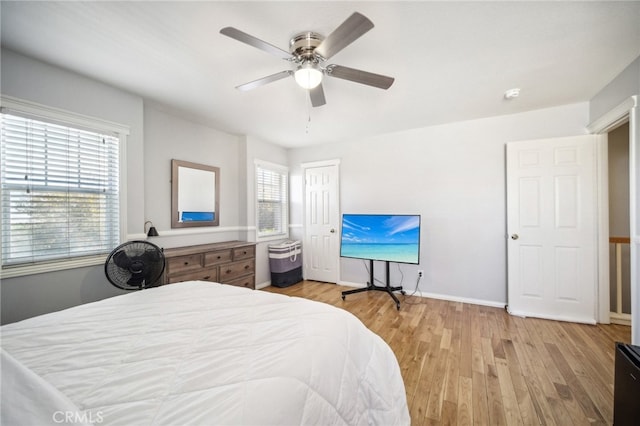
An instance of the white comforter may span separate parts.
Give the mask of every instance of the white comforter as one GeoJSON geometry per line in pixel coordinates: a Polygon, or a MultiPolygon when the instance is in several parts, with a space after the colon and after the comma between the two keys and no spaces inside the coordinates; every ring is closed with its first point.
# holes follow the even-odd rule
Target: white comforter
{"type": "Polygon", "coordinates": [[[203,424],[208,425],[234,424],[261,425],[265,424],[380,425],[410,424],[404,387],[396,358],[386,343],[348,312],[325,304],[264,292],[205,282],[186,282],[132,293],[7,325],[2,327],[2,424],[68,424],[72,422],[117,425],[203,424]]]}

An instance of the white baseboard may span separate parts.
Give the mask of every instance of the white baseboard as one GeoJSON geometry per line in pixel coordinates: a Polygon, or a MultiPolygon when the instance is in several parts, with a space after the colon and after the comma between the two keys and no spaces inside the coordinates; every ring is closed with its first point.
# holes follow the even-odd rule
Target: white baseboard
{"type": "Polygon", "coordinates": [[[269,281],[264,282],[259,284],[256,284],[255,289],[259,290],[269,286],[271,285],[271,282],[269,281]]]}
{"type": "Polygon", "coordinates": [[[610,312],[610,322],[616,324],[628,326],[631,326],[631,315],[629,314],[621,313],[619,314],[615,312],[610,312]]]}
{"type": "Polygon", "coordinates": [[[560,321],[594,325],[597,323],[594,319],[590,318],[571,317],[559,315],[549,315],[536,313],[532,313],[523,311],[515,311],[508,309],[508,314],[525,318],[529,317],[534,318],[538,318],[556,321],[560,321]]]}
{"type": "Polygon", "coordinates": [[[349,287],[360,288],[360,287],[364,287],[366,286],[361,283],[355,283],[351,282],[339,281],[338,284],[341,285],[349,287]]]}
{"type": "MultiPolygon", "coordinates": [[[[417,291],[415,293],[405,288],[405,293],[415,296],[434,299],[465,303],[504,309],[507,303],[479,299],[467,298],[455,296],[432,293],[428,293],[417,291]]],[[[357,283],[341,281],[338,284],[349,287],[354,287],[359,288],[366,287],[361,283],[357,283]]]]}

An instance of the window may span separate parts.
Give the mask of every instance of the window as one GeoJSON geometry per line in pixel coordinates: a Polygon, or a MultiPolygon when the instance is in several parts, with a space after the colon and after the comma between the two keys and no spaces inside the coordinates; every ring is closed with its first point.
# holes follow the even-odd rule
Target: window
{"type": "Polygon", "coordinates": [[[22,267],[32,268],[29,273],[40,272],[32,267],[45,263],[67,261],[108,253],[120,243],[120,135],[112,132],[89,130],[84,126],[72,125],[44,117],[3,108],[0,113],[1,127],[1,165],[0,222],[2,236],[1,257],[3,272],[9,268],[22,267]]]}
{"type": "Polygon", "coordinates": [[[257,237],[265,239],[269,237],[274,237],[283,238],[288,236],[288,169],[282,166],[257,161],[255,175],[256,175],[257,219],[257,237]]]}

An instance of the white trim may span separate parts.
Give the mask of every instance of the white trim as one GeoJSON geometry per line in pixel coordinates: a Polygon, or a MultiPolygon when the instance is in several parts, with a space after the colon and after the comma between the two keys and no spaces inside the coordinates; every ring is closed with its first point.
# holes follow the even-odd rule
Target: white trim
{"type": "Polygon", "coordinates": [[[256,290],[260,290],[264,288],[268,287],[271,285],[271,281],[270,280],[259,284],[256,284],[255,287],[256,290]]]}
{"type": "Polygon", "coordinates": [[[287,240],[291,237],[289,233],[276,235],[265,237],[257,238],[257,227],[252,225],[240,230],[249,233],[253,233],[255,240],[252,242],[260,243],[264,242],[268,242],[276,240],[287,240]]]}
{"type": "MultiPolygon", "coordinates": [[[[407,294],[407,296],[416,296],[426,298],[471,304],[496,308],[505,309],[506,303],[485,300],[481,299],[468,298],[455,296],[432,293],[426,293],[419,291],[413,292],[405,288],[404,290],[407,294]]],[[[359,283],[341,281],[337,284],[349,287],[362,288],[366,287],[359,283]]]]}
{"type": "MultiPolygon", "coordinates": [[[[153,238],[169,237],[186,235],[216,233],[237,232],[249,231],[252,227],[255,231],[255,227],[236,226],[232,227],[204,227],[182,228],[158,230],[159,237],[150,237],[153,238]]],[[[147,237],[146,233],[140,233],[136,234],[128,234],[125,239],[128,241],[133,240],[146,239],[147,237]]]]}
{"type": "Polygon", "coordinates": [[[120,226],[120,240],[124,241],[128,231],[128,221],[127,194],[128,190],[127,157],[127,145],[126,143],[127,135],[123,133],[120,137],[120,141],[119,152],[120,158],[119,171],[120,175],[119,186],[120,195],[119,204],[120,226]]]}
{"type": "Polygon", "coordinates": [[[608,135],[605,133],[597,135],[596,148],[596,167],[597,213],[598,217],[596,225],[597,227],[597,260],[597,270],[598,280],[595,297],[596,305],[596,321],[603,324],[610,324],[610,296],[609,233],[609,205],[608,182],[608,135]]]}
{"type": "Polygon", "coordinates": [[[628,326],[631,326],[631,315],[629,314],[623,313],[619,314],[616,312],[610,312],[610,315],[611,323],[628,326]]]}
{"type": "Polygon", "coordinates": [[[630,211],[630,235],[632,243],[630,246],[630,283],[631,305],[631,343],[635,345],[640,345],[640,273],[638,269],[640,266],[640,230],[638,226],[640,210],[638,195],[638,180],[640,180],[640,152],[637,151],[640,147],[640,112],[637,102],[637,96],[634,96],[635,103],[629,112],[629,129],[630,138],[629,161],[630,195],[629,199],[630,211]]]}
{"type": "Polygon", "coordinates": [[[103,265],[107,259],[107,255],[98,255],[96,256],[77,258],[56,262],[40,263],[32,265],[11,267],[0,270],[0,279],[4,279],[22,276],[45,273],[90,266],[103,265]]]}
{"type": "Polygon", "coordinates": [[[5,108],[7,113],[11,113],[12,110],[19,113],[25,113],[35,117],[42,118],[49,120],[57,120],[68,124],[72,124],[90,128],[95,131],[112,132],[121,135],[129,135],[131,127],[114,122],[53,107],[5,95],[0,95],[0,100],[3,111],[5,108]]]}
{"type": "Polygon", "coordinates": [[[254,159],[254,195],[253,200],[255,225],[253,225],[255,241],[258,242],[266,242],[281,239],[288,239],[289,235],[290,183],[289,167],[279,164],[257,159],[254,159]],[[259,222],[258,203],[258,168],[274,171],[286,175],[286,207],[284,211],[284,220],[282,233],[278,234],[274,234],[260,235],[258,220],[259,222]]]}
{"type": "MultiPolygon", "coordinates": [[[[541,315],[538,313],[532,313],[531,317],[550,320],[559,321],[587,324],[594,325],[597,323],[593,318],[583,318],[573,317],[558,315],[541,315]]],[[[512,311],[507,308],[508,313],[511,315],[517,316],[525,318],[529,317],[528,312],[520,311],[512,311]]]]}
{"type": "Polygon", "coordinates": [[[289,239],[289,235],[287,232],[286,234],[282,234],[274,235],[259,237],[258,238],[256,234],[256,242],[258,243],[269,242],[279,240],[287,240],[289,239]]]}
{"type": "Polygon", "coordinates": [[[274,163],[257,159],[254,159],[254,166],[261,166],[264,168],[274,169],[279,171],[286,172],[288,175],[289,170],[288,166],[283,165],[276,163],[274,163]]]}
{"type": "MultiPolygon", "coordinates": [[[[640,143],[639,137],[640,133],[639,124],[640,112],[638,108],[638,95],[633,95],[587,126],[587,130],[592,133],[599,134],[609,132],[627,120],[629,121],[629,178],[630,234],[631,243],[630,248],[631,259],[630,263],[631,275],[630,279],[631,307],[631,344],[640,344],[640,299],[638,284],[638,266],[638,259],[640,248],[640,231],[637,227],[639,210],[638,212],[637,181],[640,174],[640,165],[636,162],[640,160],[638,150],[640,143]]],[[[600,252],[598,256],[608,256],[608,249],[605,253],[600,252]]],[[[608,235],[599,235],[601,241],[605,236],[608,240],[608,235]]]]}
{"type": "Polygon", "coordinates": [[[336,166],[340,164],[340,159],[333,159],[331,160],[326,160],[311,162],[301,163],[301,169],[312,168],[330,166],[336,166]]]}
{"type": "Polygon", "coordinates": [[[633,108],[637,106],[637,96],[633,95],[596,120],[587,126],[588,133],[598,134],[608,132],[626,121],[626,119],[629,115],[629,111],[633,108]]]}

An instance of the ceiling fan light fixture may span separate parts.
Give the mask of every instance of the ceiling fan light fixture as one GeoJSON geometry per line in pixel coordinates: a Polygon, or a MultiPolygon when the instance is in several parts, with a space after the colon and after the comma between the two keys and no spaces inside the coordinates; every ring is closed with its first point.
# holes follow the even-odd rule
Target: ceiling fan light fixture
{"type": "Polygon", "coordinates": [[[312,89],[316,87],[321,83],[323,74],[321,70],[319,70],[315,64],[308,62],[301,64],[297,69],[294,74],[294,78],[298,85],[305,89],[312,89]]]}

